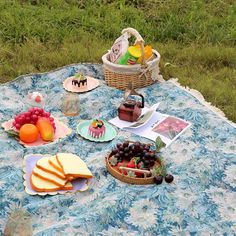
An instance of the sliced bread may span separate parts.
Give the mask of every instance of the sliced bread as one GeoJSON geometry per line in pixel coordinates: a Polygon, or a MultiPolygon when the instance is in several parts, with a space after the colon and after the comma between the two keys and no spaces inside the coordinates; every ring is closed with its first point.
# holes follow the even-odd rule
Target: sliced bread
{"type": "MultiPolygon", "coordinates": [[[[49,156],[45,156],[47,157],[44,157],[37,161],[36,166],[41,169],[52,174],[53,174],[62,179],[66,179],[66,177],[63,173],[61,169],[61,171],[59,170],[49,163],[49,159],[52,157],[49,156]]],[[[56,156],[55,157],[56,159],[56,156]]]]}
{"type": "Polygon", "coordinates": [[[61,190],[72,190],[73,188],[71,182],[67,182],[65,186],[64,187],[60,187],[52,182],[50,181],[45,180],[33,174],[32,173],[30,180],[33,191],[34,190],[38,192],[49,192],[61,190]]]}
{"type": "Polygon", "coordinates": [[[61,187],[65,186],[68,181],[69,180],[65,179],[64,180],[53,174],[48,172],[41,169],[36,166],[35,166],[32,173],[40,178],[51,182],[60,187],[61,187]]]}
{"type": "Polygon", "coordinates": [[[62,172],[63,172],[62,168],[58,162],[56,156],[51,156],[48,161],[50,165],[51,165],[58,170],[62,172]]]}
{"type": "Polygon", "coordinates": [[[76,155],[69,153],[58,153],[56,156],[58,162],[63,170],[63,172],[67,177],[82,178],[92,178],[93,176],[89,169],[87,167],[86,163],[76,155]]]}

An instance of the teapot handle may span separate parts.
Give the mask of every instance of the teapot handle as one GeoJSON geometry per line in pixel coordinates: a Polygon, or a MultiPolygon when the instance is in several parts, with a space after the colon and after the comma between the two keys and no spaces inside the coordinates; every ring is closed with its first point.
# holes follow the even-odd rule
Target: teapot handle
{"type": "Polygon", "coordinates": [[[141,108],[144,108],[144,98],[142,94],[138,94],[141,98],[142,101],[141,108]]]}
{"type": "Polygon", "coordinates": [[[141,106],[140,108],[144,108],[144,98],[142,94],[136,92],[133,88],[132,83],[129,83],[128,87],[125,92],[124,94],[124,98],[125,100],[131,95],[135,95],[140,96],[142,101],[141,106]]]}

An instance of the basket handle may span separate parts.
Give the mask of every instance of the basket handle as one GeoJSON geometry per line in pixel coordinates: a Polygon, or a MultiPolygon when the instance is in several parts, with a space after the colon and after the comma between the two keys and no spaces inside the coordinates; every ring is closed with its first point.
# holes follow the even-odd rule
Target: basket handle
{"type": "Polygon", "coordinates": [[[121,171],[123,176],[124,174],[124,170],[134,172],[140,173],[144,174],[144,178],[146,178],[148,177],[146,176],[151,174],[151,171],[139,169],[130,168],[121,166],[119,168],[121,171]]]}
{"type": "Polygon", "coordinates": [[[123,34],[128,33],[128,37],[134,36],[136,39],[136,41],[135,42],[141,46],[142,60],[141,64],[144,65],[146,65],[146,63],[144,55],[144,41],[142,37],[136,29],[130,27],[128,28],[123,29],[121,33],[123,34]]]}

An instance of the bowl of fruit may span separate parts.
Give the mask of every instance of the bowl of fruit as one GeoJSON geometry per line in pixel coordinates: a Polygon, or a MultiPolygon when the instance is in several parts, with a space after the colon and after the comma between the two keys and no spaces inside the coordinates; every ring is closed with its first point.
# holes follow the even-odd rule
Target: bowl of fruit
{"type": "Polygon", "coordinates": [[[13,136],[18,139],[21,144],[25,146],[37,146],[58,140],[58,139],[66,137],[67,135],[71,133],[71,129],[70,129],[64,124],[42,108],[36,107],[32,107],[24,112],[15,115],[14,118],[3,123],[2,122],[2,126],[7,133],[13,136]]]}
{"type": "Polygon", "coordinates": [[[114,149],[105,157],[106,167],[110,174],[114,177],[123,182],[131,184],[143,185],[148,184],[161,184],[164,178],[167,183],[171,183],[174,179],[172,175],[167,174],[164,164],[159,152],[160,148],[153,149],[152,144],[146,144],[138,142],[126,141],[123,143],[118,143],[114,149]]]}

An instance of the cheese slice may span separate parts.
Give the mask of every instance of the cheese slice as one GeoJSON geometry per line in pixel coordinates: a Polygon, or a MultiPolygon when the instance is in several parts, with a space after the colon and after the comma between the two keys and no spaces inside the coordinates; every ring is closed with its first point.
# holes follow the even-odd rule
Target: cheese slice
{"type": "Polygon", "coordinates": [[[48,161],[50,165],[51,165],[58,170],[62,172],[63,172],[62,168],[58,162],[56,156],[51,156],[53,157],[50,157],[48,161]]]}
{"type": "MultiPolygon", "coordinates": [[[[36,166],[41,169],[49,173],[53,174],[62,179],[66,179],[66,177],[63,173],[62,170],[60,171],[52,165],[49,163],[49,159],[52,157],[49,156],[45,156],[47,157],[44,157],[37,161],[36,166]]],[[[56,159],[56,156],[55,157],[56,159]]]]}
{"type": "Polygon", "coordinates": [[[66,186],[64,185],[66,184],[68,180],[66,179],[64,179],[64,180],[53,174],[45,171],[41,169],[36,166],[35,166],[32,173],[40,178],[51,182],[60,187],[66,186]]]}
{"type": "Polygon", "coordinates": [[[93,177],[92,173],[90,171],[87,167],[86,163],[76,155],[68,153],[59,153],[56,155],[58,162],[63,169],[63,173],[68,177],[68,176],[72,176],[76,178],[78,177],[83,178],[89,178],[93,177]]]}
{"type": "Polygon", "coordinates": [[[39,177],[33,174],[32,173],[30,180],[33,191],[34,190],[38,192],[49,192],[61,190],[72,190],[73,188],[71,182],[67,182],[65,186],[63,187],[59,187],[59,186],[54,184],[53,182],[42,179],[39,177]]]}

